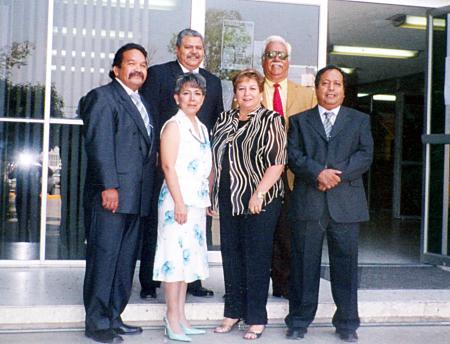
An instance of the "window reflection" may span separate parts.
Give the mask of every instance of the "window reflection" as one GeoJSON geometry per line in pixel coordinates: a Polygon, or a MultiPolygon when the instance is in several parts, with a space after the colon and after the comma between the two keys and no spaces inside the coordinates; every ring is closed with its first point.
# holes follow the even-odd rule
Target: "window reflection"
{"type": "Polygon", "coordinates": [[[0,167],[2,178],[2,184],[0,190],[0,259],[38,259],[40,232],[41,186],[42,160],[42,124],[30,123],[17,123],[0,122],[0,167]]]}
{"type": "Polygon", "coordinates": [[[24,0],[0,0],[0,21],[1,25],[0,34],[0,117],[43,118],[44,96],[46,45],[47,11],[47,1],[43,0],[30,1],[24,0]],[[26,30],[27,26],[33,30],[26,30]]]}
{"type": "Polygon", "coordinates": [[[61,113],[55,113],[51,116],[70,118],[75,118],[77,105],[80,98],[91,89],[98,86],[109,82],[108,73],[111,67],[114,54],[119,47],[129,42],[138,43],[145,47],[148,52],[149,65],[160,63],[173,59],[172,49],[168,48],[171,40],[180,30],[190,26],[191,1],[181,0],[108,1],[98,0],[54,0],[55,12],[53,26],[52,69],[52,80],[63,101],[63,108],[61,113]]]}
{"type": "Polygon", "coordinates": [[[53,171],[53,182],[49,198],[48,196],[46,229],[47,233],[46,254],[46,259],[85,259],[85,237],[83,221],[83,192],[82,188],[84,184],[86,161],[81,133],[82,127],[78,125],[52,125],[50,138],[51,148],[49,152],[49,166],[53,171]]]}
{"type": "Polygon", "coordinates": [[[292,51],[289,70],[289,79],[304,86],[312,86],[317,65],[318,56],[319,18],[319,6],[235,0],[222,1],[218,0],[206,0],[205,38],[206,52],[206,69],[222,79],[224,103],[225,109],[231,108],[233,96],[231,80],[236,71],[251,67],[257,69],[262,72],[261,59],[264,40],[271,35],[282,35],[292,46],[292,51]],[[273,18],[276,12],[276,21],[268,21],[267,18],[273,18]]]}

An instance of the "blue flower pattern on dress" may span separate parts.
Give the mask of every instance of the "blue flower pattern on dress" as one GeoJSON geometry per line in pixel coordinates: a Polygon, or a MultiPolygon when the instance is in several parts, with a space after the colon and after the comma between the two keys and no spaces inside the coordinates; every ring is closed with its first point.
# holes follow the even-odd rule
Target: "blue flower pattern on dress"
{"type": "Polygon", "coordinates": [[[169,210],[165,212],[164,221],[164,223],[165,225],[172,224],[175,222],[174,217],[174,212],[173,210],[169,210]]]}
{"type": "Polygon", "coordinates": [[[200,145],[200,149],[203,151],[211,149],[210,148],[210,142],[208,141],[204,142],[206,143],[201,143],[200,145]]]}
{"type": "Polygon", "coordinates": [[[211,143],[207,136],[207,128],[200,124],[201,131],[204,135],[200,141],[189,132],[192,125],[184,113],[178,113],[174,119],[180,128],[181,138],[179,149],[180,153],[177,158],[175,167],[180,180],[180,188],[183,194],[187,194],[186,204],[188,213],[187,223],[180,225],[175,221],[174,202],[166,183],[161,188],[158,197],[158,232],[157,249],[155,253],[155,264],[153,274],[154,280],[170,282],[183,280],[187,282],[208,278],[208,260],[205,230],[205,209],[209,204],[209,183],[208,178],[211,167],[211,143]]]}
{"type": "Polygon", "coordinates": [[[190,250],[188,249],[184,249],[183,252],[183,259],[184,265],[185,265],[189,264],[190,258],[190,250]]]}
{"type": "Polygon", "coordinates": [[[161,270],[164,275],[169,275],[173,272],[174,268],[173,263],[169,261],[167,261],[162,265],[161,270]]]}
{"type": "Polygon", "coordinates": [[[168,194],[168,189],[166,185],[163,185],[163,187],[161,189],[158,201],[158,207],[160,207],[168,194]]]}
{"type": "Polygon", "coordinates": [[[190,161],[187,168],[189,172],[193,173],[191,174],[196,174],[198,170],[199,166],[199,161],[197,160],[193,160],[191,161],[190,161]]]}
{"type": "Polygon", "coordinates": [[[198,196],[202,199],[204,199],[209,197],[209,190],[208,181],[203,181],[205,182],[202,182],[201,188],[198,192],[198,196]]]}
{"type": "Polygon", "coordinates": [[[195,224],[193,228],[194,232],[195,239],[196,239],[199,245],[199,246],[203,246],[204,240],[203,234],[201,230],[199,225],[197,224],[195,224]]]}

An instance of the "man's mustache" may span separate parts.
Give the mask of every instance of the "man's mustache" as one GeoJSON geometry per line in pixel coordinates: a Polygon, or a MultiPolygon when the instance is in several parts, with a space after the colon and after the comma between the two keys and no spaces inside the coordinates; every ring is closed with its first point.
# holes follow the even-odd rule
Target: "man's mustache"
{"type": "Polygon", "coordinates": [[[192,53],[194,54],[189,54],[188,53],[187,58],[192,58],[193,57],[198,59],[201,57],[199,56],[201,55],[197,54],[192,53]]]}
{"type": "Polygon", "coordinates": [[[135,77],[137,76],[142,78],[143,80],[144,78],[144,74],[142,72],[138,71],[134,71],[129,74],[129,78],[135,77]]]}
{"type": "Polygon", "coordinates": [[[283,63],[277,62],[273,62],[272,61],[271,66],[283,67],[283,63]]]}

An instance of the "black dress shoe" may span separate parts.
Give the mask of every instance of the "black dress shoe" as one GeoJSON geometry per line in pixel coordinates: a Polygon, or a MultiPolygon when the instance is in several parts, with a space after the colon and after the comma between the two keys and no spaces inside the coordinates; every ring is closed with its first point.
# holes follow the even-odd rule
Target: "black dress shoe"
{"type": "Polygon", "coordinates": [[[358,340],[358,336],[356,332],[357,331],[340,331],[336,330],[336,332],[341,340],[347,342],[357,342],[358,340]]]}
{"type": "Polygon", "coordinates": [[[143,299],[156,299],[157,295],[156,293],[156,289],[150,289],[146,290],[142,289],[140,293],[140,298],[143,299]]]}
{"type": "Polygon", "coordinates": [[[104,343],[119,343],[123,341],[122,337],[117,334],[116,333],[116,332],[111,329],[107,329],[105,330],[101,330],[93,331],[85,330],[85,336],[92,339],[97,342],[104,343]]]}
{"type": "Polygon", "coordinates": [[[284,292],[275,292],[275,291],[271,294],[275,297],[283,298],[288,299],[288,293],[284,292]]]}
{"type": "Polygon", "coordinates": [[[214,292],[211,290],[207,289],[203,287],[198,287],[200,288],[188,288],[187,292],[192,295],[194,296],[201,297],[210,297],[214,296],[214,292]]]}
{"type": "Polygon", "coordinates": [[[299,327],[289,327],[286,333],[286,338],[289,339],[300,339],[304,338],[304,337],[307,332],[307,328],[299,327]]]}
{"type": "Polygon", "coordinates": [[[128,325],[121,323],[123,324],[118,327],[113,328],[113,329],[116,334],[125,335],[134,335],[142,333],[143,331],[142,327],[128,325]]]}

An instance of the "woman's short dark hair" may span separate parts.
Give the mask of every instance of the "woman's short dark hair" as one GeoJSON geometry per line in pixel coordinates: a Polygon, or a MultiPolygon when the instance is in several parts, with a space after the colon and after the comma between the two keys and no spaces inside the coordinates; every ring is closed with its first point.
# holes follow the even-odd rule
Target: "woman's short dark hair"
{"type": "Polygon", "coordinates": [[[344,73],[339,67],[330,64],[318,71],[315,78],[315,88],[318,88],[320,83],[320,80],[323,74],[328,71],[331,70],[336,70],[341,74],[343,78],[344,88],[345,89],[347,85],[347,78],[346,73],[344,73]]]}
{"type": "MultiPolygon", "coordinates": [[[[138,44],[134,43],[128,43],[118,49],[114,57],[112,67],[118,67],[120,68],[123,61],[124,52],[135,49],[138,50],[144,55],[145,59],[147,59],[147,53],[144,47],[138,44]]],[[[115,75],[112,69],[111,69],[109,73],[109,75],[111,79],[115,79],[115,75]]]]}
{"type": "Polygon", "coordinates": [[[244,79],[252,79],[256,81],[258,85],[260,93],[264,91],[264,78],[261,73],[260,73],[255,69],[248,68],[250,69],[245,69],[241,71],[233,77],[233,89],[234,93],[236,93],[237,85],[241,83],[244,79]]]}
{"type": "Polygon", "coordinates": [[[177,78],[175,87],[174,92],[175,94],[179,94],[182,88],[186,85],[196,88],[198,88],[202,91],[203,95],[206,95],[206,81],[204,77],[198,73],[196,73],[188,72],[181,75],[177,78]]]}

